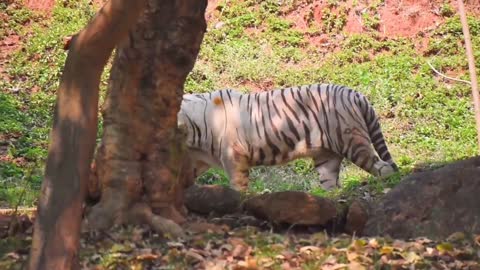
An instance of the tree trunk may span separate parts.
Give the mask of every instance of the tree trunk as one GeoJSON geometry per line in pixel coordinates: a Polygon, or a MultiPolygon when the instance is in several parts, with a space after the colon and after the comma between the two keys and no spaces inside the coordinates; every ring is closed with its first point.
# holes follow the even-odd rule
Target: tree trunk
{"type": "Polygon", "coordinates": [[[111,0],[104,6],[86,28],[79,33],[72,41],[58,92],[50,144],[44,179],[42,186],[34,232],[29,264],[29,269],[73,269],[78,268],[77,262],[82,208],[85,196],[89,174],[89,165],[93,156],[97,127],[98,101],[98,87],[103,69],[115,45],[127,36],[128,30],[136,21],[140,12],[144,7],[145,1],[133,1],[111,0]]]}
{"type": "MultiPolygon", "coordinates": [[[[204,14],[207,0],[150,0],[145,13],[127,42],[118,47],[111,72],[108,94],[103,110],[104,124],[104,132],[101,145],[97,152],[95,172],[101,194],[100,202],[93,207],[88,217],[89,227],[98,229],[107,228],[114,224],[129,222],[133,209],[146,209],[138,206],[138,202],[149,205],[155,214],[179,223],[184,221],[182,196],[184,184],[179,179],[180,166],[183,154],[181,135],[177,128],[177,117],[183,94],[183,87],[186,77],[193,67],[206,29],[204,14]]],[[[152,217],[151,212],[146,211],[145,219],[152,217]]],[[[92,186],[91,191],[95,191],[95,180],[92,186]]],[[[138,213],[133,213],[134,218],[138,218],[138,213]]]]}

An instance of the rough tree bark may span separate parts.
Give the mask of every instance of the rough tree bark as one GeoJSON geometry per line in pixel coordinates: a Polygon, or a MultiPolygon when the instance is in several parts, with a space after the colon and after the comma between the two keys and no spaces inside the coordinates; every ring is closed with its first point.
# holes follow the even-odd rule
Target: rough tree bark
{"type": "Polygon", "coordinates": [[[54,115],[54,120],[44,180],[42,186],[34,232],[29,264],[29,269],[78,269],[77,261],[82,208],[86,192],[90,163],[93,156],[97,126],[98,100],[98,88],[103,68],[116,44],[126,37],[129,29],[136,21],[141,11],[144,7],[145,1],[135,1],[111,0],[102,8],[84,30],[83,30],[72,40],[59,87],[54,115]]]}
{"type": "Polygon", "coordinates": [[[205,14],[207,0],[149,0],[145,12],[132,32],[128,41],[118,47],[112,68],[107,98],[103,108],[104,126],[103,138],[95,159],[95,173],[89,188],[92,196],[101,194],[100,201],[92,209],[88,217],[88,224],[90,228],[100,229],[107,228],[114,224],[130,222],[132,214],[137,220],[139,215],[143,216],[142,221],[150,223],[147,219],[163,217],[181,224],[184,220],[182,196],[184,183],[178,179],[183,152],[180,133],[177,129],[177,113],[180,107],[185,79],[193,67],[206,29],[205,14]]]}

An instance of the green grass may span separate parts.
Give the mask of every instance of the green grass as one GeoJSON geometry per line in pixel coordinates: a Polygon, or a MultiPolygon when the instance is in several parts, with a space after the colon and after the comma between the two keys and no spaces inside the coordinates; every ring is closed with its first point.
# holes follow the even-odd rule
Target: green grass
{"type": "Polygon", "coordinates": [[[63,4],[57,4],[50,19],[18,7],[13,11],[11,6],[0,5],[0,12],[5,12],[13,20],[9,21],[10,29],[22,38],[19,50],[11,56],[11,61],[5,68],[11,78],[11,81],[0,80],[0,135],[7,137],[7,149],[5,155],[9,160],[0,162],[0,203],[7,203],[11,206],[18,204],[28,206],[34,204],[40,188],[44,164],[47,154],[49,131],[51,127],[55,95],[66,56],[63,46],[63,37],[73,34],[82,28],[94,13],[86,1],[68,1],[63,4]]]}
{"type": "MultiPolygon", "coordinates": [[[[208,27],[198,60],[185,85],[186,92],[204,92],[227,87],[248,91],[258,87],[271,88],[325,82],[347,85],[365,94],[374,106],[381,119],[382,127],[392,154],[401,169],[400,173],[382,182],[377,180],[345,161],[341,174],[344,189],[327,193],[319,187],[316,174],[310,160],[299,160],[280,167],[261,167],[251,171],[251,192],[290,190],[306,190],[319,195],[335,196],[353,193],[363,182],[367,182],[371,190],[379,192],[398,183],[400,177],[425,164],[439,164],[476,155],[474,118],[469,85],[440,79],[431,71],[427,61],[443,72],[449,72],[462,79],[468,79],[467,63],[462,41],[462,32],[459,18],[449,11],[449,6],[442,6],[442,12],[447,20],[434,31],[426,51],[421,54],[415,50],[416,38],[381,38],[374,32],[376,8],[383,1],[374,1],[367,14],[371,30],[366,34],[343,34],[346,38],[336,40],[337,35],[342,33],[344,25],[343,13],[325,13],[326,18],[322,25],[313,23],[303,32],[294,28],[294,24],[285,18],[285,13],[296,9],[299,1],[244,1],[222,1],[208,27]],[[309,42],[309,36],[320,34],[324,31],[338,49],[330,48],[328,52],[322,51],[309,42]]],[[[72,1],[58,3],[51,18],[46,18],[26,10],[0,4],[0,10],[9,16],[8,28],[24,37],[19,49],[5,68],[12,77],[12,81],[0,81],[0,135],[7,139],[1,146],[9,160],[0,162],[0,203],[32,205],[38,192],[47,151],[49,132],[55,95],[66,55],[62,48],[62,37],[73,34],[84,26],[95,12],[86,0],[72,1]]],[[[471,17],[469,21],[476,59],[480,59],[480,19],[471,17]]],[[[198,180],[202,183],[229,184],[223,171],[211,170],[198,180]]],[[[333,1],[328,10],[339,9],[343,2],[333,1]]],[[[107,73],[100,87],[105,90],[107,73]]],[[[0,38],[6,33],[1,29],[0,38]]]]}

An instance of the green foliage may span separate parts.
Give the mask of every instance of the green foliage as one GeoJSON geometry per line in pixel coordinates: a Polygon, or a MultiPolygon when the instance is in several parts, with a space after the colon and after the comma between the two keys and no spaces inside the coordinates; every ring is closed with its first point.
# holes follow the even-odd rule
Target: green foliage
{"type": "Polygon", "coordinates": [[[7,32],[20,32],[22,29],[22,25],[26,24],[30,22],[30,20],[35,19],[36,15],[28,9],[23,8],[16,5],[7,5],[7,3],[1,2],[0,5],[0,12],[3,12],[8,19],[4,21],[0,21],[2,23],[2,27],[0,27],[0,41],[5,35],[6,37],[7,32]]]}
{"type": "Polygon", "coordinates": [[[444,2],[440,8],[440,14],[445,17],[450,17],[454,15],[455,13],[455,12],[454,8],[449,4],[451,3],[445,2],[445,4],[444,2]]]}
{"type": "MultiPolygon", "coordinates": [[[[321,16],[323,26],[322,27],[323,32],[330,33],[334,32],[335,33],[341,31],[344,27],[346,25],[348,13],[349,10],[344,7],[341,7],[335,14],[330,8],[326,8],[322,10],[322,18],[321,16]]],[[[336,5],[332,5],[330,6],[334,6],[336,5]]]]}
{"type": "Polygon", "coordinates": [[[226,174],[223,170],[217,169],[212,169],[214,168],[210,169],[197,179],[198,184],[204,184],[213,185],[211,184],[229,186],[230,184],[229,180],[226,174]]]}
{"type": "Polygon", "coordinates": [[[0,133],[17,133],[23,131],[23,127],[22,122],[25,121],[25,115],[21,113],[20,108],[20,103],[11,96],[0,92],[0,133]]]}
{"type": "Polygon", "coordinates": [[[379,30],[378,29],[380,25],[380,16],[377,14],[372,15],[368,13],[363,13],[362,16],[364,26],[368,29],[377,30],[379,30]]]}
{"type": "Polygon", "coordinates": [[[14,8],[16,4],[10,5],[0,4],[0,12],[4,11],[8,18],[9,30],[23,37],[28,33],[28,39],[21,39],[20,48],[12,57],[9,64],[5,68],[12,81],[0,81],[0,138],[10,138],[5,153],[0,152],[8,160],[0,162],[0,201],[5,202],[13,206],[19,203],[23,205],[31,205],[37,197],[41,182],[47,152],[49,131],[51,126],[55,96],[55,92],[58,86],[59,79],[66,57],[66,53],[63,49],[63,38],[76,32],[82,28],[94,14],[92,6],[86,1],[65,1],[55,6],[51,18],[47,18],[37,15],[25,9],[14,8]],[[18,201],[21,196],[21,202],[18,201]]]}
{"type": "MultiPolygon", "coordinates": [[[[462,28],[459,16],[453,16],[455,17],[448,18],[443,25],[436,29],[434,33],[435,37],[429,45],[427,52],[428,55],[454,56],[456,55],[465,58],[465,53],[462,28]]],[[[476,57],[480,56],[480,20],[474,17],[468,16],[467,19],[474,49],[474,53],[476,57]]],[[[477,68],[480,66],[477,63],[477,68]]]]}

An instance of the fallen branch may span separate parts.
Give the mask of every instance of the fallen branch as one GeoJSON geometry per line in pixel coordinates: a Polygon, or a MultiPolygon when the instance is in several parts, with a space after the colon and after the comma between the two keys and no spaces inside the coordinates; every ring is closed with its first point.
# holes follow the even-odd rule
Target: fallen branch
{"type": "Polygon", "coordinates": [[[427,61],[427,63],[434,72],[438,75],[444,78],[455,81],[460,82],[462,82],[471,85],[471,82],[469,81],[456,78],[450,77],[441,73],[441,72],[434,68],[432,64],[431,63],[427,61]]]}

